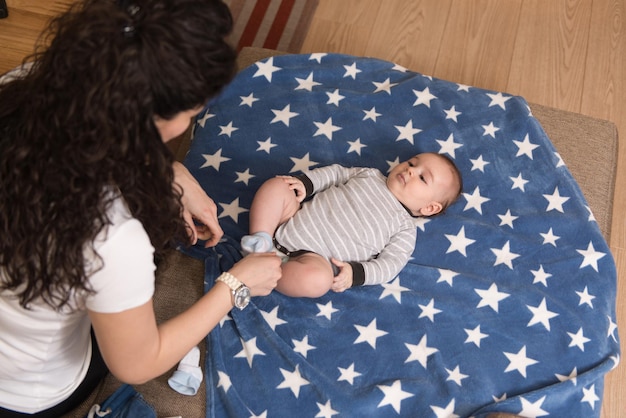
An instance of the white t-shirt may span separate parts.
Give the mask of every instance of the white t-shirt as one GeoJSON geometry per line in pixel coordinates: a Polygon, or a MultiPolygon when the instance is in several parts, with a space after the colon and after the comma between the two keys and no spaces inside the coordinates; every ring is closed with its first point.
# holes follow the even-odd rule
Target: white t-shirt
{"type": "MultiPolygon", "coordinates": [[[[69,397],[83,380],[88,370],[91,354],[90,324],[87,309],[102,313],[114,313],[140,306],[149,301],[154,292],[154,274],[153,249],[148,236],[140,222],[131,216],[122,198],[115,201],[109,212],[110,226],[99,235],[95,243],[95,249],[102,259],[102,268],[93,274],[89,280],[96,293],[87,297],[83,294],[76,297],[76,305],[80,308],[71,314],[67,311],[58,313],[43,303],[33,303],[30,311],[20,307],[17,299],[4,292],[0,294],[0,407],[26,413],[34,413],[56,405],[69,397]]],[[[85,257],[89,266],[98,266],[97,259],[87,251],[85,257]]]]}

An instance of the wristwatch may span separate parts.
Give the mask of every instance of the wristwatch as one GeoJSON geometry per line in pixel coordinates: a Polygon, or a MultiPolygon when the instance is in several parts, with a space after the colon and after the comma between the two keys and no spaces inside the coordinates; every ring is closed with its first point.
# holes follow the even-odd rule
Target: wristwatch
{"type": "Polygon", "coordinates": [[[233,302],[234,306],[241,310],[242,310],[249,304],[251,296],[249,288],[234,276],[227,272],[223,272],[215,281],[220,281],[226,284],[231,290],[233,298],[233,302]]]}

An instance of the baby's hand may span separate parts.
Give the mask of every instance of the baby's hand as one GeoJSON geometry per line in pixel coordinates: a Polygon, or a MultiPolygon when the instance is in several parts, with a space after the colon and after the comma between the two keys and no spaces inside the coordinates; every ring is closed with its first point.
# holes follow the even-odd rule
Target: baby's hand
{"type": "Polygon", "coordinates": [[[276,177],[283,179],[288,185],[290,190],[294,190],[296,197],[298,202],[302,202],[306,196],[306,188],[302,182],[302,181],[297,178],[292,176],[287,176],[281,175],[276,177]]]}
{"type": "Polygon", "coordinates": [[[331,258],[332,263],[338,267],[339,267],[340,271],[338,275],[334,277],[333,283],[330,289],[336,292],[342,292],[351,287],[353,283],[353,275],[352,266],[348,263],[343,262],[338,260],[334,258],[331,258]]]}

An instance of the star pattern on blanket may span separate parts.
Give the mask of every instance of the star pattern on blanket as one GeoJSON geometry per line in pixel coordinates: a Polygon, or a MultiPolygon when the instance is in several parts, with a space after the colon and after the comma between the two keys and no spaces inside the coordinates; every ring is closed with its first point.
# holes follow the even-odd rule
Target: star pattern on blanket
{"type": "Polygon", "coordinates": [[[504,411],[525,416],[598,416],[602,392],[598,382],[619,360],[619,342],[614,317],[615,267],[606,244],[573,178],[522,98],[425,76],[386,61],[335,54],[318,54],[270,57],[244,70],[196,119],[193,144],[184,163],[218,205],[220,221],[227,235],[237,240],[247,232],[248,214],[253,194],[264,180],[278,174],[294,174],[331,163],[376,167],[384,173],[417,152],[435,152],[449,156],[463,173],[464,190],[458,200],[442,217],[415,220],[418,236],[415,252],[405,269],[382,285],[360,288],[311,300],[289,299],[275,292],[265,298],[255,298],[247,310],[234,312],[209,336],[208,369],[216,385],[208,388],[208,401],[244,416],[269,418],[295,415],[328,417],[349,415],[449,417],[504,411]]]}

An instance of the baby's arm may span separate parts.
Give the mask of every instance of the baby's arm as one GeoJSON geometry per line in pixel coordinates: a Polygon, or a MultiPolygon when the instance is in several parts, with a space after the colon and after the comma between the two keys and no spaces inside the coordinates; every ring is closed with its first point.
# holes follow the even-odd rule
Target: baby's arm
{"type": "Polygon", "coordinates": [[[282,178],[284,182],[288,184],[290,190],[294,190],[298,202],[302,202],[306,196],[306,188],[303,182],[299,178],[292,176],[280,175],[275,177],[282,178]]]}
{"type": "Polygon", "coordinates": [[[333,283],[330,289],[336,292],[342,292],[351,287],[353,283],[353,273],[351,264],[340,261],[334,258],[331,258],[331,262],[338,267],[340,270],[338,275],[334,277],[333,283]]]}

